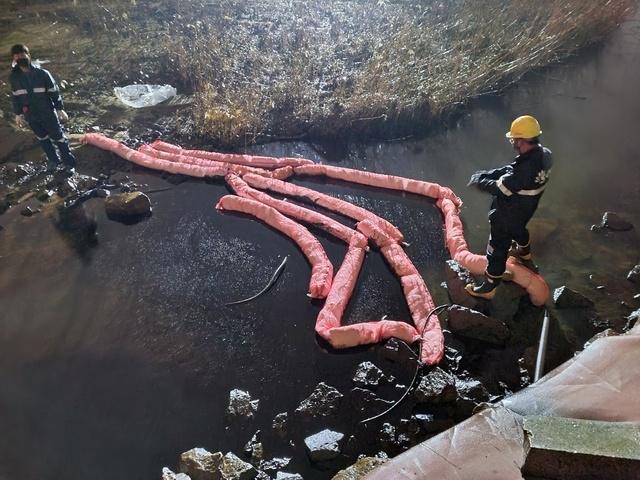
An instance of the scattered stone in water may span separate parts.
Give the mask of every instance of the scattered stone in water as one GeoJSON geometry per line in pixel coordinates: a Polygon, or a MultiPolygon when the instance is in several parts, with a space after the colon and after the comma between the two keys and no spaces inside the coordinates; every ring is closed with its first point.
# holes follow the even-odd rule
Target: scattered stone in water
{"type": "Polygon", "coordinates": [[[414,392],[414,396],[417,401],[423,403],[445,403],[455,401],[457,394],[455,377],[438,367],[436,367],[426,375],[422,377],[418,386],[414,392]]]}
{"type": "Polygon", "coordinates": [[[108,217],[113,220],[123,221],[136,220],[150,215],[152,211],[150,200],[148,196],[141,192],[137,191],[128,193],[114,194],[110,195],[105,201],[105,208],[108,217]]]}
{"type": "Polygon", "coordinates": [[[319,462],[333,459],[339,456],[341,449],[341,443],[344,437],[344,434],[326,429],[318,433],[305,438],[304,441],[309,457],[313,462],[319,462]]]}
{"type": "Polygon", "coordinates": [[[361,457],[354,464],[347,468],[338,472],[331,480],[358,480],[364,478],[369,473],[379,466],[383,464],[387,461],[387,458],[369,457],[361,457]]]}
{"type": "Polygon", "coordinates": [[[638,309],[633,312],[627,317],[627,321],[624,327],[623,328],[624,331],[627,331],[633,328],[637,323],[640,318],[640,309],[638,309]]]}
{"type": "Polygon", "coordinates": [[[227,413],[233,417],[241,417],[247,419],[253,419],[257,412],[259,404],[259,400],[253,400],[248,392],[237,389],[235,389],[230,392],[229,406],[228,404],[227,413]]]}
{"type": "Polygon", "coordinates": [[[272,474],[287,467],[291,461],[291,457],[277,457],[267,461],[262,461],[259,468],[265,472],[272,474]]]}
{"type": "Polygon", "coordinates": [[[465,291],[465,287],[468,283],[472,283],[475,281],[469,271],[465,269],[454,260],[448,260],[446,263],[446,282],[448,295],[452,303],[464,306],[469,308],[476,309],[479,302],[465,291]]]}
{"type": "Polygon", "coordinates": [[[415,364],[417,358],[415,353],[408,347],[395,338],[390,338],[379,351],[382,357],[388,360],[402,364],[415,364]]]}
{"type": "Polygon", "coordinates": [[[55,192],[52,190],[44,189],[40,189],[36,194],[37,201],[38,200],[42,202],[48,202],[55,192]]]}
{"type": "Polygon", "coordinates": [[[336,412],[343,396],[337,389],[322,382],[320,382],[310,396],[306,399],[302,401],[296,409],[296,413],[302,414],[312,417],[323,417],[328,416],[336,412]]]}
{"type": "Polygon", "coordinates": [[[385,422],[382,426],[379,432],[379,437],[380,445],[386,449],[390,449],[396,446],[396,430],[394,426],[389,423],[385,422]]]}
{"type": "Polygon", "coordinates": [[[276,479],[277,480],[304,480],[302,476],[298,474],[293,473],[281,472],[277,472],[276,479]]]}
{"type": "Polygon", "coordinates": [[[487,316],[477,311],[457,305],[449,306],[448,325],[450,330],[455,334],[501,346],[504,345],[510,334],[508,327],[502,322],[496,319],[487,316]]]}
{"type": "Polygon", "coordinates": [[[629,272],[626,279],[634,283],[640,283],[640,264],[638,264],[633,267],[629,272]]]}
{"type": "Polygon", "coordinates": [[[276,415],[273,420],[272,425],[273,430],[277,433],[279,437],[284,438],[287,432],[288,412],[283,412],[276,415]]]}
{"type": "Polygon", "coordinates": [[[192,480],[190,476],[186,474],[182,473],[175,473],[165,466],[162,470],[162,479],[160,480],[192,480]]]}
{"type": "Polygon", "coordinates": [[[419,413],[413,416],[421,431],[426,434],[430,434],[439,433],[452,427],[455,423],[453,419],[449,417],[438,417],[433,414],[419,413]]]}
{"type": "Polygon", "coordinates": [[[618,214],[614,212],[605,212],[599,225],[593,225],[591,230],[596,230],[606,228],[613,231],[628,231],[633,229],[633,225],[618,214]]]}
{"type": "Polygon", "coordinates": [[[255,479],[258,473],[256,469],[249,463],[242,460],[230,451],[224,457],[220,466],[219,469],[221,475],[221,479],[226,480],[250,480],[255,479]]]}
{"type": "Polygon", "coordinates": [[[190,476],[192,480],[215,480],[219,478],[219,474],[218,469],[224,457],[221,452],[211,453],[203,448],[195,448],[181,454],[179,462],[179,471],[190,476]]]}
{"type": "Polygon", "coordinates": [[[262,443],[260,441],[261,433],[259,429],[245,445],[244,452],[250,457],[253,464],[259,464],[263,460],[264,456],[264,451],[262,443]]]}
{"type": "Polygon", "coordinates": [[[353,378],[353,381],[357,386],[366,388],[369,387],[378,387],[382,383],[387,383],[387,378],[383,371],[376,366],[372,362],[366,361],[359,365],[353,378]]]}
{"type": "Polygon", "coordinates": [[[589,308],[594,306],[593,301],[581,294],[565,286],[554,289],[553,298],[556,307],[560,309],[567,308],[589,308]]]}
{"type": "Polygon", "coordinates": [[[74,194],[78,192],[78,187],[76,183],[73,179],[69,178],[65,178],[65,179],[61,181],[58,185],[57,190],[58,195],[63,198],[70,195],[74,194]]]}
{"type": "Polygon", "coordinates": [[[383,399],[379,397],[373,392],[369,390],[357,387],[351,390],[351,394],[349,399],[353,410],[363,414],[372,414],[384,411],[391,406],[394,402],[383,399]]]}
{"type": "Polygon", "coordinates": [[[33,209],[29,206],[28,206],[21,210],[21,215],[28,217],[30,217],[39,211],[40,210],[35,210],[33,209]]]}
{"type": "Polygon", "coordinates": [[[111,193],[110,190],[102,188],[98,188],[96,189],[95,190],[95,196],[99,198],[105,198],[109,197],[111,193]]]}

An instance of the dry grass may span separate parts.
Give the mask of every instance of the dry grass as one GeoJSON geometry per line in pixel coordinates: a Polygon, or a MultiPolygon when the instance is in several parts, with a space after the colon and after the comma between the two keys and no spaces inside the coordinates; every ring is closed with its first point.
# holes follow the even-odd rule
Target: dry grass
{"type": "Polygon", "coordinates": [[[402,0],[229,0],[184,2],[177,0],[84,1],[82,9],[69,4],[60,15],[98,38],[107,38],[112,46],[113,72],[120,72],[143,53],[156,61],[158,76],[196,94],[191,123],[199,134],[220,145],[230,146],[272,137],[370,135],[397,136],[422,130],[435,118],[473,96],[502,88],[528,71],[562,59],[586,45],[597,42],[615,28],[634,4],[633,0],[508,0],[452,0],[445,2],[413,2],[402,0]]]}

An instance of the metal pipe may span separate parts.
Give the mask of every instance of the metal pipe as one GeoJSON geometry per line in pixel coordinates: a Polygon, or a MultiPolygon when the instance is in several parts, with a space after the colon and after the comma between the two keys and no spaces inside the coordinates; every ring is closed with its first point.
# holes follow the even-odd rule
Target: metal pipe
{"type": "Polygon", "coordinates": [[[540,335],[539,346],[537,356],[534,377],[534,382],[537,382],[543,374],[546,352],[548,334],[550,319],[547,309],[545,307],[543,322],[540,335]]]}

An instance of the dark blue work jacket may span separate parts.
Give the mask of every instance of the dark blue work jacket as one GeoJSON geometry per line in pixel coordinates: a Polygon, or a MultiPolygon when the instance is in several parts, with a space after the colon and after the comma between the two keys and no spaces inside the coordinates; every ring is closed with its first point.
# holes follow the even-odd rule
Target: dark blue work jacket
{"type": "Polygon", "coordinates": [[[64,108],[61,96],[58,87],[49,71],[35,66],[31,65],[29,71],[25,73],[16,65],[12,70],[9,79],[12,92],[12,100],[14,113],[17,115],[22,114],[29,120],[29,118],[40,119],[48,118],[53,114],[53,110],[61,110],[64,108]]]}
{"type": "Polygon", "coordinates": [[[550,150],[540,145],[535,148],[523,154],[517,156],[511,164],[484,173],[478,183],[478,187],[494,196],[489,215],[490,221],[507,230],[525,226],[537,209],[538,204],[547,184],[552,165],[552,154],[550,150]]]}

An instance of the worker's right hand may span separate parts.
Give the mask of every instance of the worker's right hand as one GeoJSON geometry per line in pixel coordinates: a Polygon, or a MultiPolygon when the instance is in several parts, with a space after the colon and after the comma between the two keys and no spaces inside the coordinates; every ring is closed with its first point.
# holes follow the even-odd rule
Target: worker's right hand
{"type": "Polygon", "coordinates": [[[482,179],[484,172],[475,172],[471,177],[467,185],[468,187],[472,186],[476,186],[482,179]]]}
{"type": "Polygon", "coordinates": [[[24,117],[24,115],[16,115],[15,120],[16,126],[20,129],[26,128],[27,127],[27,123],[24,117]]]}

